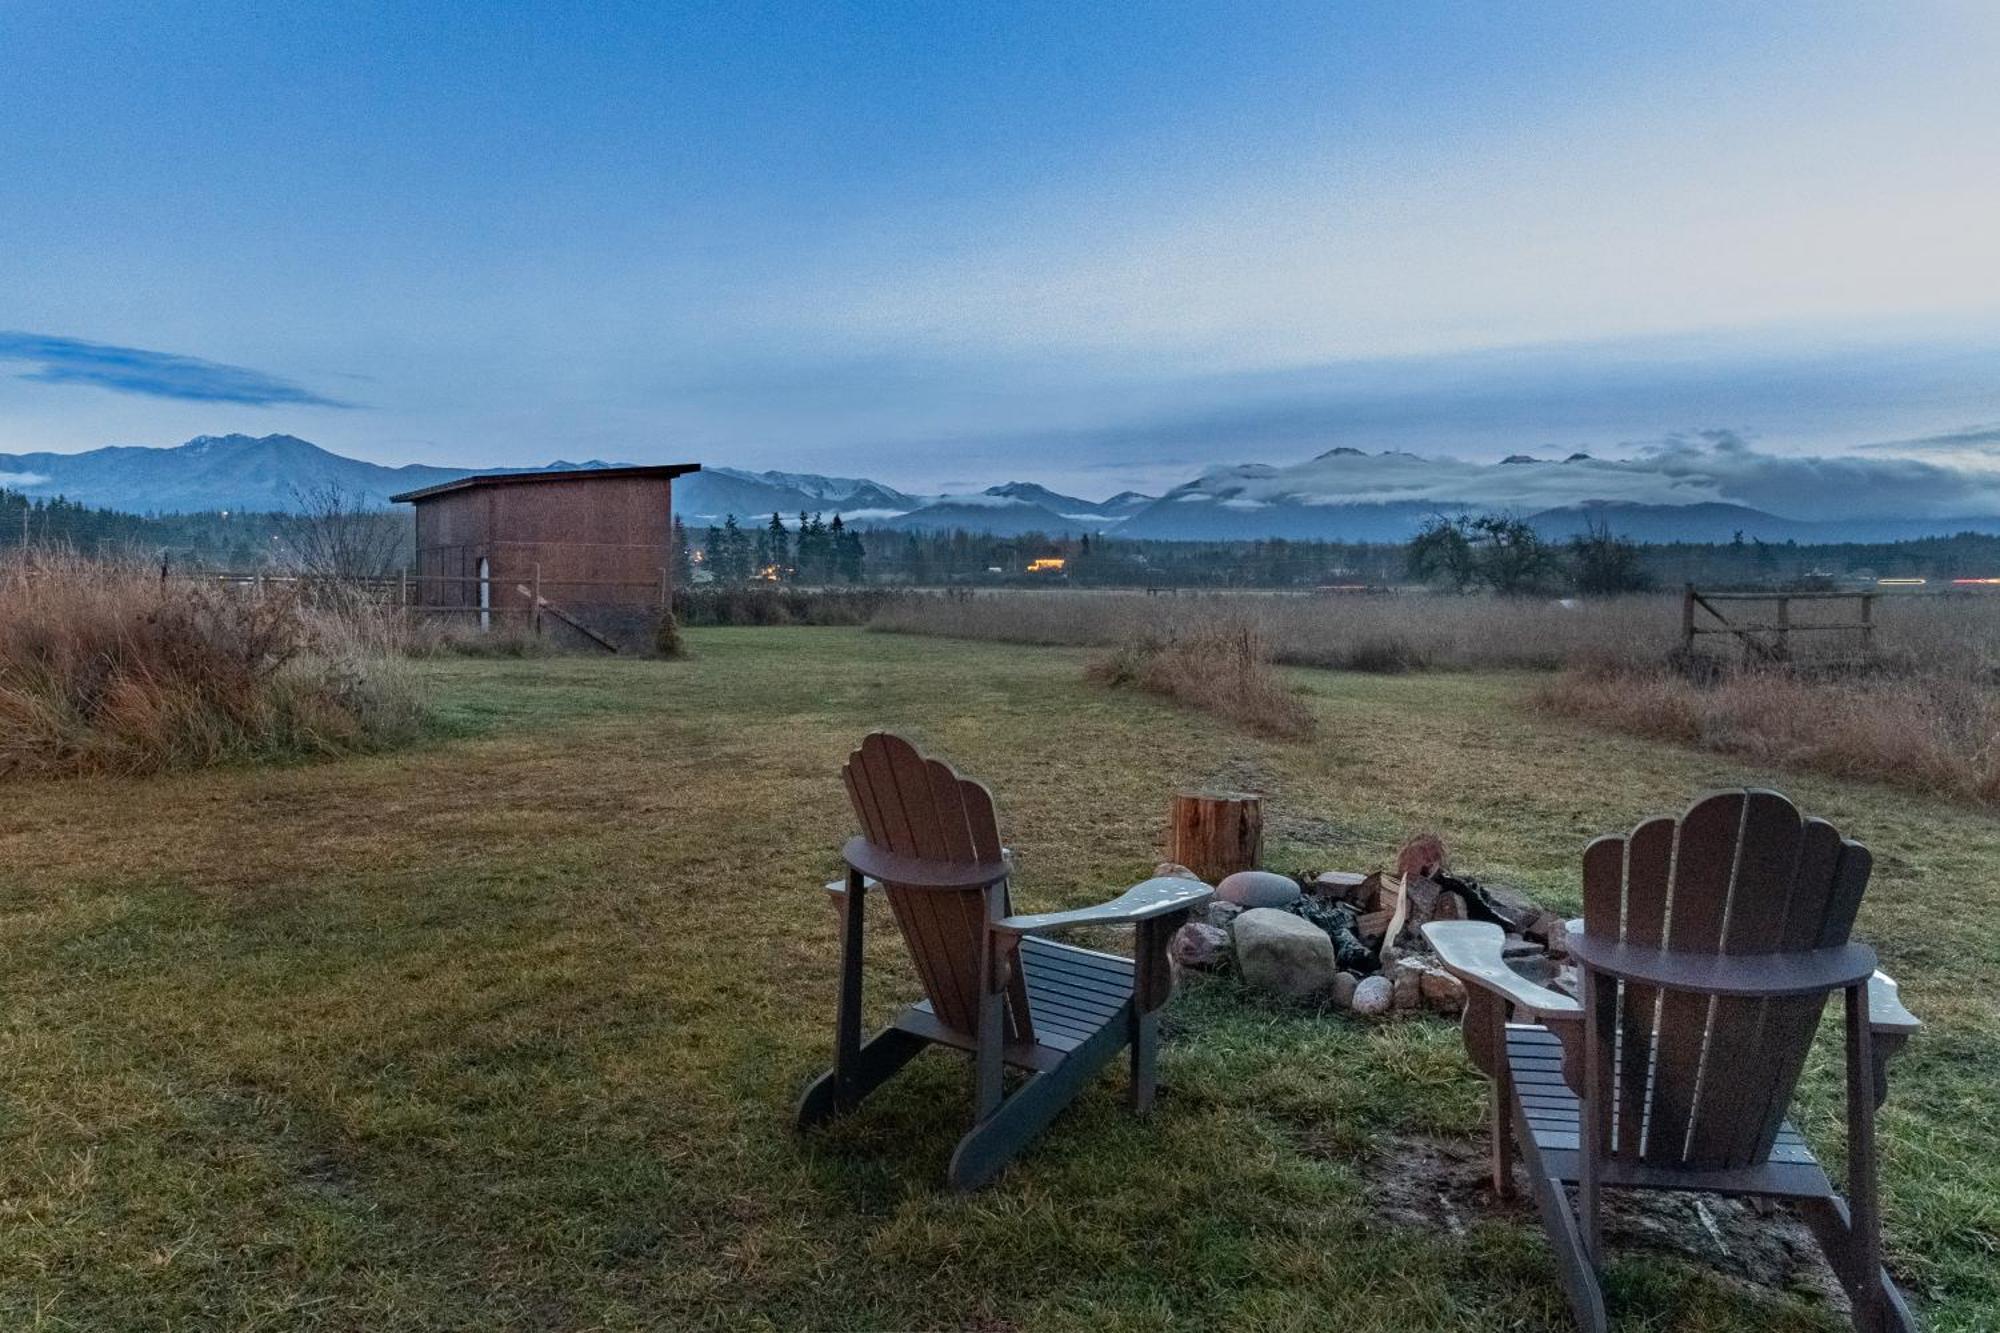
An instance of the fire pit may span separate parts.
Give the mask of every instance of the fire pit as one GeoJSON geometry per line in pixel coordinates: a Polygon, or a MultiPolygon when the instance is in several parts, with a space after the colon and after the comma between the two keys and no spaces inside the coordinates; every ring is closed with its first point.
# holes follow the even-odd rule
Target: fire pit
{"type": "MultiPolygon", "coordinates": [[[[1330,870],[1294,878],[1254,869],[1222,878],[1205,919],[1187,924],[1174,940],[1174,958],[1183,968],[1206,971],[1235,970],[1252,991],[1286,999],[1317,1001],[1366,1016],[1420,1010],[1457,1015],[1465,1004],[1464,986],[1438,963],[1421,936],[1421,927],[1431,921],[1472,919],[1498,924],[1507,934],[1506,962],[1523,976],[1560,990],[1573,990],[1564,919],[1515,892],[1451,873],[1441,838],[1427,833],[1410,838],[1398,852],[1393,869],[1363,874],[1330,870]]],[[[1183,868],[1163,866],[1160,873],[1186,874],[1183,868]]]]}

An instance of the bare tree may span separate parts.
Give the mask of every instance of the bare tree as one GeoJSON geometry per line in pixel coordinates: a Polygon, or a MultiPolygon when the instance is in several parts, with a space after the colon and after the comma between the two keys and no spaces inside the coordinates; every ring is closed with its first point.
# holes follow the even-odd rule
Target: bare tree
{"type": "Polygon", "coordinates": [[[393,578],[404,565],[412,544],[412,519],[409,514],[371,504],[366,495],[326,481],[304,489],[292,487],[292,511],[284,516],[279,526],[284,562],[302,576],[342,587],[393,578]]]}

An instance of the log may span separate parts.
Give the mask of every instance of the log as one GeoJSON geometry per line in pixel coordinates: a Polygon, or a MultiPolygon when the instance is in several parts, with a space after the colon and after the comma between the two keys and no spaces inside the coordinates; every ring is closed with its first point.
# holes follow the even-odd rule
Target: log
{"type": "Polygon", "coordinates": [[[1173,798],[1170,820],[1170,859],[1190,869],[1200,879],[1213,885],[1234,872],[1257,868],[1260,859],[1262,825],[1261,796],[1234,792],[1183,792],[1173,798]]]}

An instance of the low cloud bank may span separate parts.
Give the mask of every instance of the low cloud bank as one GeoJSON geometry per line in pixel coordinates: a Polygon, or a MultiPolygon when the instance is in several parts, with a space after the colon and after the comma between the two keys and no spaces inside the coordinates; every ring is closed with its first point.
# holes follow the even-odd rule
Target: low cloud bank
{"type": "Polygon", "coordinates": [[[1398,452],[1367,453],[1342,447],[1288,468],[1251,465],[1217,470],[1177,490],[1171,498],[1192,503],[1216,501],[1238,510],[1285,504],[1428,504],[1443,509],[1463,506],[1528,513],[1597,501],[1666,505],[1718,502],[1744,505],[1789,518],[1819,521],[1855,517],[1949,518],[2000,514],[2000,468],[1979,468],[1915,457],[1787,455],[1758,450],[1735,432],[1711,429],[1642,446],[1629,458],[1601,458],[1579,455],[1560,460],[1519,458],[1499,463],[1477,463],[1398,452]]]}

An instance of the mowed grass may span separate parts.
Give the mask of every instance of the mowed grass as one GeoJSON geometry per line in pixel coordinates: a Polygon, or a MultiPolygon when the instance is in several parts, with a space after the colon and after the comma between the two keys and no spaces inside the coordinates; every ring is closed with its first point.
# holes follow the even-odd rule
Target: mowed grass
{"type": "MultiPolygon", "coordinates": [[[[1259,741],[1210,716],[1084,682],[1081,653],[834,630],[695,630],[690,661],[447,661],[426,666],[452,738],[396,755],[175,777],[13,785],[0,812],[0,1327],[63,1329],[1150,1329],[1557,1330],[1569,1325],[1532,1212],[1445,1205],[1431,1227],[1388,1221],[1369,1202],[1382,1145],[1413,1135],[1481,1143],[1483,1098],[1452,1025],[1424,1020],[1377,1026],[1247,1005],[1228,983],[1198,983],[1175,999],[1163,1073],[1172,1091],[1149,1123],[1125,1115],[1122,1071],[1109,1072],[991,1189],[960,1199],[940,1187],[967,1108],[964,1063],[933,1052],[833,1130],[801,1141],[789,1129],[793,1098],[829,1057],[837,948],[821,884],[851,828],[835,769],[865,729],[900,728],[991,784],[1022,866],[1016,899],[1030,910],[1094,902],[1151,871],[1170,792],[1211,781],[1268,792],[1270,860],[1281,867],[1370,866],[1414,826],[1441,829],[1462,869],[1572,906],[1582,843],[1719,783],[1777,784],[1874,847],[1878,867],[1862,925],[1928,1027],[1899,1066],[1883,1123],[1891,1260],[1939,1330],[2000,1325],[2000,1042],[1992,977],[2000,960],[2000,824],[1978,810],[1853,782],[1746,770],[1730,760],[1602,734],[1532,712],[1526,676],[1382,677],[1296,672],[1321,720],[1311,745],[1259,741]]],[[[1846,1326],[1819,1300],[1721,1279],[1699,1261],[1621,1250],[1609,1269],[1621,1329],[1784,1333],[1846,1326]]],[[[918,994],[892,924],[871,916],[871,1018],[918,994]]],[[[1831,1026],[1798,1118],[1829,1158],[1841,1155],[1831,1026]]]]}

